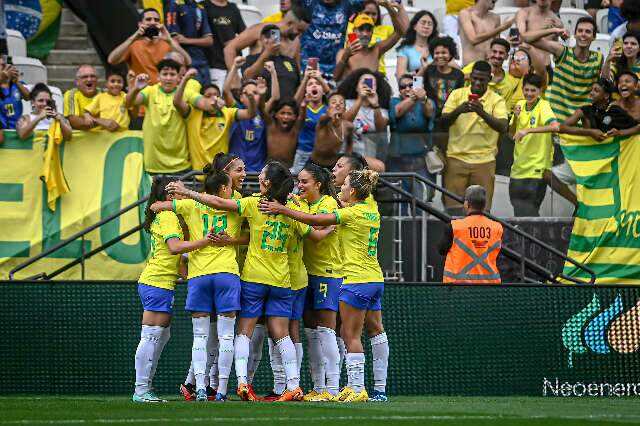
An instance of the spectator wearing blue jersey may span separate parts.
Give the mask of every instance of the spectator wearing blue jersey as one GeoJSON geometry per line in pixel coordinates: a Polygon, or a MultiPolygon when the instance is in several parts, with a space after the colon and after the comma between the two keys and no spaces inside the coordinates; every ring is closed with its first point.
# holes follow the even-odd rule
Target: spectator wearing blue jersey
{"type": "Polygon", "coordinates": [[[211,29],[203,6],[195,0],[171,0],[169,6],[166,16],[166,20],[167,28],[173,39],[177,42],[190,54],[192,62],[191,64],[198,72],[196,79],[203,85],[207,85],[210,81],[209,67],[207,57],[207,50],[213,43],[213,38],[211,29]]]}
{"type": "Polygon", "coordinates": [[[22,100],[29,101],[30,91],[18,79],[19,74],[17,69],[13,65],[1,63],[0,66],[0,124],[3,129],[15,129],[18,119],[23,115],[22,100]]]}
{"type": "Polygon", "coordinates": [[[302,82],[299,87],[295,95],[296,102],[300,105],[300,111],[302,124],[298,137],[298,141],[293,166],[291,170],[294,175],[298,174],[306,164],[310,157],[314,147],[316,132],[316,128],[321,116],[327,113],[327,108],[325,104],[325,96],[330,90],[327,82],[323,79],[318,70],[312,69],[307,69],[302,82]]]}
{"type": "Polygon", "coordinates": [[[333,75],[336,62],[336,56],[338,52],[345,44],[345,35],[349,17],[361,9],[362,0],[302,0],[312,15],[311,23],[302,36],[301,43],[301,68],[306,69],[309,58],[315,57],[319,58],[319,68],[321,73],[333,75]]]}
{"type": "MultiPolygon", "coordinates": [[[[405,74],[399,79],[399,97],[393,97],[390,102],[389,119],[391,134],[387,160],[387,170],[391,172],[414,172],[433,181],[435,176],[428,173],[425,160],[425,156],[431,145],[431,134],[436,118],[436,106],[434,101],[428,98],[425,90],[422,86],[414,87],[413,75],[405,74]]],[[[423,195],[420,183],[413,188],[414,194],[421,199],[423,195]]]]}

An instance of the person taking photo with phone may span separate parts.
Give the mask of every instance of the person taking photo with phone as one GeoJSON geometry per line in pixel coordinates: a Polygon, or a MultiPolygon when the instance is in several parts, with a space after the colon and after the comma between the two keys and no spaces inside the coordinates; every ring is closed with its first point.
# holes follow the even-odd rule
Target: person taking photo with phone
{"type": "Polygon", "coordinates": [[[35,131],[47,131],[54,123],[59,122],[63,140],[67,141],[71,139],[72,131],[69,121],[58,112],[50,90],[45,83],[37,83],[32,90],[30,96],[32,107],[32,112],[24,115],[18,120],[16,127],[17,133],[20,139],[26,139],[32,135],[35,131]]]}
{"type": "Polygon", "coordinates": [[[260,44],[263,50],[257,54],[249,55],[241,69],[242,73],[244,79],[255,79],[258,77],[262,77],[268,82],[269,92],[266,99],[270,98],[271,80],[271,73],[265,69],[265,63],[272,62],[276,72],[281,94],[291,94],[295,93],[300,83],[300,72],[296,61],[291,57],[283,55],[281,51],[282,34],[280,28],[274,24],[264,25],[260,33],[260,44]]]}
{"type": "MultiPolygon", "coordinates": [[[[446,101],[440,121],[442,127],[449,130],[446,167],[444,174],[444,187],[461,197],[468,185],[481,185],[487,190],[487,206],[491,207],[494,186],[497,146],[500,133],[506,132],[508,128],[507,112],[504,99],[492,90],[487,90],[491,77],[491,65],[485,61],[476,61],[471,74],[471,85],[454,90],[446,101]]],[[[445,205],[450,214],[459,216],[463,214],[462,205],[446,196],[445,205]]]]}
{"type": "Polygon", "coordinates": [[[114,65],[126,63],[129,69],[134,71],[135,75],[144,74],[149,75],[149,84],[154,84],[158,82],[158,72],[156,66],[169,52],[174,51],[182,55],[187,66],[191,64],[191,57],[170,34],[166,27],[162,24],[159,12],[151,7],[142,11],[137,31],[112,51],[108,58],[109,64],[114,65]]]}

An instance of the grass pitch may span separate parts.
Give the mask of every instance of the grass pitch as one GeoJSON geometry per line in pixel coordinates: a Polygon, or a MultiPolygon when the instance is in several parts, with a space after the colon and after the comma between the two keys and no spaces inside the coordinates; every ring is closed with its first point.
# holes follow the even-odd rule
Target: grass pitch
{"type": "Polygon", "coordinates": [[[605,425],[640,424],[640,412],[637,398],[580,399],[576,398],[454,397],[394,397],[389,403],[340,404],[326,403],[246,403],[238,401],[197,403],[181,401],[176,397],[168,398],[170,402],[165,404],[134,404],[126,397],[81,396],[77,397],[18,396],[14,397],[0,397],[0,425],[117,425],[126,424],[141,425],[220,424],[303,425],[313,424],[324,425],[342,424],[357,425],[387,424],[474,425],[605,425]]]}

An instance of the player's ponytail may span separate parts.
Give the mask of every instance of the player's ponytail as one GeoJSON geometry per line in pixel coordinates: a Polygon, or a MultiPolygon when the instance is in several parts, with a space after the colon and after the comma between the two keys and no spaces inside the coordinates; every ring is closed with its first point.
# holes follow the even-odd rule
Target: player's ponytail
{"type": "Polygon", "coordinates": [[[206,164],[202,171],[206,174],[210,174],[216,172],[221,172],[223,171],[228,172],[229,167],[236,159],[241,158],[237,155],[232,153],[228,153],[219,152],[215,156],[211,164],[206,164]]]}
{"type": "Polygon", "coordinates": [[[151,205],[158,201],[165,201],[167,198],[167,193],[165,188],[167,184],[173,180],[163,176],[154,176],[153,181],[145,210],[145,219],[142,226],[145,231],[150,232],[151,225],[155,219],[156,215],[157,214],[150,209],[151,205]]]}
{"type": "Polygon", "coordinates": [[[377,183],[379,175],[378,172],[368,169],[361,170],[357,170],[351,171],[349,175],[350,185],[355,191],[356,200],[364,200],[371,194],[377,183]]]}
{"type": "Polygon", "coordinates": [[[288,198],[294,187],[294,180],[288,168],[282,163],[278,161],[270,161],[265,167],[265,180],[269,180],[269,186],[263,196],[268,199],[277,201],[284,205],[287,203],[288,198]]]}
{"type": "Polygon", "coordinates": [[[223,185],[231,186],[231,177],[224,171],[218,171],[214,170],[209,172],[206,176],[204,184],[204,189],[207,194],[218,195],[220,190],[223,185]]]}
{"type": "Polygon", "coordinates": [[[312,163],[308,163],[304,166],[303,170],[307,171],[314,179],[315,181],[320,183],[320,194],[330,196],[335,199],[339,207],[341,203],[337,195],[332,179],[332,174],[328,169],[324,168],[312,163]]]}

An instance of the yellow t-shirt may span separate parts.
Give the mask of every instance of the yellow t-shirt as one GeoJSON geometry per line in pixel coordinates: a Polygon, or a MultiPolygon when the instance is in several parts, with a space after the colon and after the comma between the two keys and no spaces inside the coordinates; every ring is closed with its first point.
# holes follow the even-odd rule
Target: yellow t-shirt
{"type": "Polygon", "coordinates": [[[248,252],[241,276],[242,281],[264,284],[279,287],[290,288],[290,273],[288,263],[288,241],[296,233],[305,237],[311,230],[309,226],[282,215],[267,215],[260,212],[258,206],[261,196],[251,196],[237,200],[239,215],[247,218],[250,228],[250,240],[248,252]]]}
{"type": "MultiPolygon", "coordinates": [[[[493,130],[477,113],[462,113],[449,128],[449,134],[447,156],[472,164],[478,164],[487,163],[495,160],[499,133],[493,130]]],[[[507,113],[505,101],[502,97],[492,90],[487,90],[480,100],[485,111],[497,119],[507,119],[507,113]]],[[[464,87],[455,90],[450,94],[443,109],[443,114],[450,113],[460,105],[467,101],[471,91],[469,87],[464,87]]]]}
{"type": "MultiPolygon", "coordinates": [[[[552,133],[536,133],[527,135],[519,141],[515,143],[514,152],[514,158],[511,173],[511,178],[522,179],[531,178],[542,179],[545,170],[551,168],[552,164],[554,147],[553,148],[552,133]]],[[[533,128],[545,126],[557,120],[548,101],[539,99],[532,109],[528,110],[526,105],[526,101],[518,101],[521,111],[518,117],[512,116],[511,121],[517,120],[516,128],[516,132],[528,128],[533,128]]]]}
{"type": "Polygon", "coordinates": [[[475,0],[446,0],[446,15],[458,15],[461,10],[465,8],[473,6],[475,4],[475,0]]]}
{"type": "MultiPolygon", "coordinates": [[[[502,97],[505,101],[507,110],[509,113],[512,111],[513,107],[517,101],[524,99],[522,91],[523,77],[519,78],[511,75],[509,72],[505,72],[504,76],[501,81],[497,82],[492,79],[489,83],[489,87],[502,97]]],[[[473,66],[476,62],[472,62],[464,66],[463,71],[465,78],[465,86],[470,86],[470,81],[466,76],[470,76],[473,66]]]]}
{"type": "MultiPolygon", "coordinates": [[[[299,290],[308,286],[308,279],[307,270],[303,261],[303,257],[306,250],[303,250],[303,238],[304,240],[304,247],[309,239],[304,239],[304,237],[295,232],[289,240],[288,255],[288,262],[290,274],[291,290],[299,290]]],[[[292,209],[309,213],[308,205],[300,200],[299,206],[292,202],[288,202],[287,206],[292,209]]]]}
{"type": "MultiPolygon", "coordinates": [[[[379,25],[374,27],[371,40],[369,46],[369,48],[380,42],[387,39],[393,34],[394,30],[393,26],[387,25],[379,25]]],[[[385,75],[386,75],[386,71],[384,59],[384,55],[380,59],[379,64],[378,71],[385,75]]],[[[353,23],[349,21],[346,34],[353,32],[353,23]]],[[[345,47],[348,42],[345,36],[345,47]]]]}
{"type": "Polygon", "coordinates": [[[85,111],[91,114],[93,117],[113,120],[117,122],[121,130],[126,130],[129,128],[130,118],[125,102],[125,93],[121,92],[119,96],[114,96],[107,92],[103,92],[94,97],[90,103],[85,107],[85,111]]]}
{"type": "Polygon", "coordinates": [[[84,115],[86,108],[93,100],[98,94],[93,97],[88,97],[83,94],[78,88],[74,88],[65,92],[64,97],[64,116],[67,117],[70,115],[75,115],[80,116],[84,115]]]}
{"type": "Polygon", "coordinates": [[[339,225],[343,250],[343,265],[344,284],[350,284],[380,282],[385,281],[377,257],[377,252],[380,224],[380,217],[377,206],[367,201],[363,201],[342,209],[336,210],[335,214],[339,225]]]}
{"type": "Polygon", "coordinates": [[[183,239],[183,234],[177,217],[173,212],[165,211],[157,214],[150,227],[151,239],[151,254],[143,271],[139,278],[138,282],[147,285],[170,290],[174,290],[176,281],[179,275],[179,269],[180,255],[173,255],[169,252],[166,241],[172,238],[183,239]]]}
{"type": "MultiPolygon", "coordinates": [[[[239,234],[242,221],[237,213],[213,209],[194,200],[187,199],[173,201],[173,211],[183,217],[188,227],[191,240],[197,240],[205,237],[210,228],[214,228],[214,232],[227,232],[231,237],[235,237],[239,234]]],[[[190,253],[189,258],[188,278],[218,273],[228,273],[239,275],[238,264],[236,258],[236,251],[234,246],[207,246],[190,253]]]]}
{"type": "Polygon", "coordinates": [[[173,104],[173,96],[175,91],[170,93],[165,93],[159,83],[154,85],[146,87],[140,92],[143,96],[145,108],[145,116],[143,125],[144,157],[145,170],[154,173],[168,173],[181,171],[190,168],[189,153],[187,147],[185,122],[173,104]]]}
{"type": "Polygon", "coordinates": [[[279,11],[262,19],[261,23],[270,23],[275,24],[281,22],[284,16],[283,11],[279,11]]]}
{"type": "MultiPolygon", "coordinates": [[[[307,238],[304,243],[304,262],[309,275],[325,277],[342,277],[342,267],[339,236],[335,232],[330,234],[321,241],[315,242],[307,238]]],[[[319,200],[314,203],[309,204],[304,200],[300,200],[308,206],[310,214],[327,213],[333,213],[338,209],[338,205],[335,199],[327,195],[323,195],[319,200]]]]}

